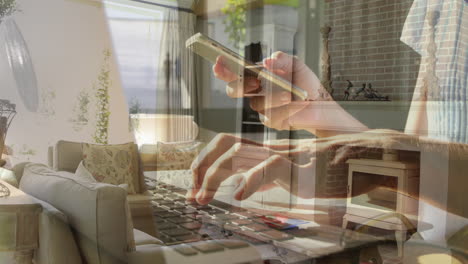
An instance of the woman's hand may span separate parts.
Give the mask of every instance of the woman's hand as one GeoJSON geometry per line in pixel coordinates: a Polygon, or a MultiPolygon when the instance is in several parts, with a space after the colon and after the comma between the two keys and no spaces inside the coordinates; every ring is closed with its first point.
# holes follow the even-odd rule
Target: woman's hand
{"type": "MultiPolygon", "coordinates": [[[[201,204],[206,204],[211,201],[222,182],[228,179],[232,178],[237,185],[234,192],[234,198],[238,200],[246,199],[256,192],[266,190],[278,186],[282,186],[289,189],[291,173],[291,168],[294,167],[299,170],[310,170],[308,174],[313,172],[315,158],[307,156],[311,153],[306,147],[292,146],[289,144],[263,145],[255,142],[246,140],[227,134],[219,134],[204,148],[199,156],[192,164],[193,180],[193,189],[188,193],[187,198],[190,201],[195,201],[201,204]],[[237,168],[233,161],[235,157],[245,158],[249,160],[248,166],[237,168]],[[305,160],[306,164],[300,165],[292,162],[291,159],[296,160],[305,160]]],[[[313,179],[316,177],[309,177],[308,178],[313,179]]]]}
{"type": "MultiPolygon", "coordinates": [[[[321,85],[319,80],[315,74],[302,62],[295,57],[282,52],[274,52],[271,57],[264,60],[263,65],[265,69],[289,81],[296,86],[308,92],[308,100],[330,100],[331,98],[321,85]]],[[[279,89],[274,89],[270,92],[262,96],[255,96],[250,98],[250,104],[251,108],[261,114],[261,120],[265,125],[279,130],[290,129],[289,118],[307,106],[307,103],[301,106],[289,107],[294,100],[290,92],[279,89]]],[[[234,98],[238,98],[243,97],[247,94],[258,93],[261,89],[262,80],[252,77],[241,78],[238,74],[232,72],[224,66],[224,58],[219,56],[216,63],[213,67],[214,76],[228,83],[226,89],[227,95],[234,98]]]]}
{"type": "Polygon", "coordinates": [[[322,153],[334,153],[334,157],[330,160],[328,165],[332,166],[352,158],[356,158],[361,153],[374,149],[396,149],[404,145],[419,148],[419,138],[395,131],[389,130],[371,130],[366,132],[336,136],[327,138],[303,140],[293,145],[286,142],[274,145],[259,144],[227,134],[220,134],[207,145],[192,165],[194,188],[187,194],[187,199],[202,204],[207,204],[212,200],[221,183],[232,177],[236,185],[233,197],[238,200],[246,199],[256,192],[279,186],[292,191],[293,194],[303,198],[313,198],[315,194],[313,190],[316,183],[316,156],[322,153]],[[250,160],[249,166],[241,168],[234,168],[233,157],[242,157],[250,160]]]}

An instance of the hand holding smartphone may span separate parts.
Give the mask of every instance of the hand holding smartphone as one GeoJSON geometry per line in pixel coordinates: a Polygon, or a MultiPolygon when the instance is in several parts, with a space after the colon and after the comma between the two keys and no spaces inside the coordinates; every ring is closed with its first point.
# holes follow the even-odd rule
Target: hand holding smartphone
{"type": "MultiPolygon", "coordinates": [[[[304,100],[308,97],[308,92],[298,87],[281,77],[267,70],[261,65],[254,64],[221,44],[210,38],[199,33],[197,33],[186,41],[186,47],[188,48],[200,56],[213,63],[216,63],[217,56],[222,56],[224,65],[227,69],[234,73],[238,73],[242,77],[245,75],[250,75],[274,84],[274,86],[289,92],[294,95],[297,99],[304,100]]],[[[249,96],[260,95],[262,94],[246,94],[243,96],[249,96]]]]}

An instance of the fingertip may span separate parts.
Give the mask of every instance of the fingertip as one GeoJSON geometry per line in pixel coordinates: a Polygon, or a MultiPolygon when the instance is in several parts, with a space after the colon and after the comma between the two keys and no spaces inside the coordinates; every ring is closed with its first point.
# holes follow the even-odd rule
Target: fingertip
{"type": "Polygon", "coordinates": [[[239,191],[234,194],[234,199],[238,201],[242,201],[244,199],[242,199],[244,191],[243,189],[239,191]]]}
{"type": "Polygon", "coordinates": [[[189,191],[192,191],[193,193],[197,193],[195,191],[195,188],[200,188],[199,177],[198,166],[191,168],[192,176],[192,182],[193,186],[191,187],[194,188],[189,191]]]}
{"type": "Polygon", "coordinates": [[[245,188],[245,179],[244,175],[240,174],[237,175],[239,176],[235,176],[235,181],[237,184],[237,186],[234,191],[234,199],[238,200],[236,201],[241,201],[242,199],[245,188]]]}
{"type": "Polygon", "coordinates": [[[243,197],[245,189],[245,182],[243,181],[241,181],[238,186],[234,192],[234,197],[237,201],[241,201],[243,197]]]}
{"type": "Polygon", "coordinates": [[[215,77],[219,77],[223,72],[224,74],[223,67],[221,64],[217,62],[217,63],[213,65],[212,70],[215,75],[215,77]]]}
{"type": "Polygon", "coordinates": [[[217,55],[216,62],[217,63],[221,63],[222,64],[224,60],[224,57],[220,55],[218,57],[217,55]]]}
{"type": "Polygon", "coordinates": [[[285,53],[281,51],[275,51],[272,55],[271,57],[278,58],[284,55],[285,53]]]}
{"type": "Polygon", "coordinates": [[[275,69],[274,72],[275,74],[280,75],[285,75],[288,73],[284,70],[280,69],[275,69]]]}
{"type": "Polygon", "coordinates": [[[192,197],[186,197],[186,203],[191,204],[197,202],[195,201],[197,200],[192,197]]]}
{"type": "Polygon", "coordinates": [[[220,71],[222,71],[223,76],[224,76],[230,80],[231,82],[234,79],[236,79],[236,75],[227,68],[223,65],[225,64],[222,64],[218,67],[220,67],[220,71]]]}
{"type": "Polygon", "coordinates": [[[208,196],[203,190],[201,193],[200,191],[196,197],[196,200],[198,204],[205,205],[209,203],[212,199],[212,197],[208,196]]]}
{"type": "Polygon", "coordinates": [[[245,200],[249,198],[254,192],[249,191],[244,189],[241,193],[240,200],[245,200]]]}
{"type": "Polygon", "coordinates": [[[255,109],[255,111],[260,112],[267,108],[266,101],[264,97],[253,97],[252,99],[251,97],[251,102],[253,105],[255,109]]]}
{"type": "Polygon", "coordinates": [[[222,56],[218,56],[215,61],[215,65],[222,66],[223,64],[223,60],[222,56]]]}
{"type": "Polygon", "coordinates": [[[189,189],[185,196],[185,197],[187,201],[191,201],[191,202],[195,201],[195,199],[196,191],[193,189],[189,189]]]}
{"type": "Polygon", "coordinates": [[[267,69],[271,69],[273,64],[273,59],[271,58],[265,58],[263,61],[264,68],[265,66],[267,69]]]}
{"type": "Polygon", "coordinates": [[[234,88],[228,85],[226,87],[226,93],[229,97],[234,98],[240,97],[238,95],[238,94],[237,90],[234,88]]]}

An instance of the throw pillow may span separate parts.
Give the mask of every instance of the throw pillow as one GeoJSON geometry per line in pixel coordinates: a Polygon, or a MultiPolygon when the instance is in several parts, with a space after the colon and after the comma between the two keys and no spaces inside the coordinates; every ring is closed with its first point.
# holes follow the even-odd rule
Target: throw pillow
{"type": "Polygon", "coordinates": [[[128,184],[128,193],[132,194],[136,193],[137,189],[136,182],[138,182],[138,176],[139,170],[138,163],[138,159],[135,146],[133,142],[116,145],[100,145],[83,143],[83,166],[89,171],[96,181],[115,185],[128,184]]]}
{"type": "Polygon", "coordinates": [[[6,169],[4,169],[0,167],[0,179],[17,188],[18,188],[19,185],[15,175],[14,172],[6,169]]]}
{"type": "Polygon", "coordinates": [[[78,167],[75,172],[75,178],[81,180],[85,182],[97,182],[95,178],[93,176],[83,164],[83,161],[81,161],[78,166],[78,167]]]}
{"type": "Polygon", "coordinates": [[[200,151],[202,146],[201,142],[195,141],[188,141],[186,142],[182,142],[168,143],[158,142],[157,147],[157,157],[156,164],[157,170],[189,170],[193,161],[198,155],[200,151]]]}

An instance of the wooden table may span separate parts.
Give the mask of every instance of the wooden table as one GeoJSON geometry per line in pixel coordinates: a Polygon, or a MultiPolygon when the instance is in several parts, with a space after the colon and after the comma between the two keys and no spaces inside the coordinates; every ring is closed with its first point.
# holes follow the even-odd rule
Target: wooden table
{"type": "Polygon", "coordinates": [[[42,210],[42,206],[38,203],[30,196],[20,190],[5,182],[0,179],[0,183],[7,187],[10,192],[9,196],[0,198],[0,252],[14,252],[14,258],[13,263],[32,263],[32,261],[34,250],[38,248],[38,228],[39,214],[42,210]]]}

